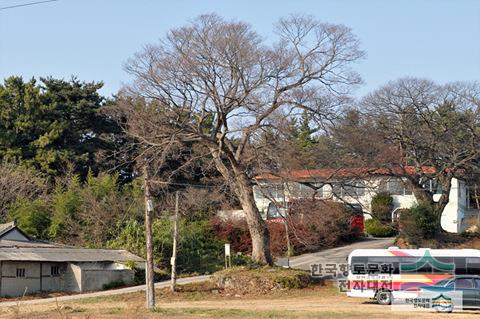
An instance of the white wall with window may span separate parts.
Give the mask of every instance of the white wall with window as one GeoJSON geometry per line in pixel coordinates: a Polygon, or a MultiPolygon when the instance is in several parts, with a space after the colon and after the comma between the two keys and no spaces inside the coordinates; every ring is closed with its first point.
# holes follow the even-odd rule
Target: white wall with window
{"type": "MultiPolygon", "coordinates": [[[[310,198],[314,197],[340,201],[361,206],[365,213],[365,218],[370,218],[369,213],[371,209],[371,199],[379,192],[389,192],[393,198],[394,210],[411,207],[417,203],[412,187],[407,180],[398,177],[382,176],[371,176],[367,179],[356,179],[328,182],[311,179],[302,183],[294,182],[284,183],[278,180],[271,182],[264,180],[258,183],[254,188],[255,203],[266,219],[268,211],[270,218],[274,215],[280,217],[281,213],[278,209],[284,206],[284,202],[289,202],[301,198],[310,198]],[[307,185],[307,183],[319,188],[315,190],[307,185]]],[[[450,232],[462,232],[465,228],[464,220],[466,212],[472,203],[470,193],[464,181],[453,178],[449,198],[449,202],[444,211],[441,218],[442,228],[450,232]]],[[[434,179],[425,179],[419,187],[426,188],[434,193],[434,200],[439,200],[442,191],[440,186],[434,179]]]]}

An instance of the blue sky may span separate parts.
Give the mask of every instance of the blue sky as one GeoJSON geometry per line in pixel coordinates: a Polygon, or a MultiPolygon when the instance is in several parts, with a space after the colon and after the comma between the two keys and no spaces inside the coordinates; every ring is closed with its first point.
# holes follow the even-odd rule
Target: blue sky
{"type": "MultiPolygon", "coordinates": [[[[351,27],[360,40],[368,57],[355,67],[366,83],[355,93],[360,96],[391,80],[405,76],[426,77],[441,83],[459,80],[480,80],[480,1],[474,0],[434,0],[411,1],[339,0],[254,1],[246,0],[229,1],[201,0],[155,1],[151,0],[60,0],[55,2],[0,11],[0,79],[13,75],[20,75],[26,78],[50,75],[68,79],[72,74],[85,81],[102,81],[106,84],[101,93],[108,95],[115,93],[129,78],[123,69],[123,63],[144,45],[155,42],[171,28],[185,24],[199,14],[215,12],[225,17],[246,21],[267,39],[273,38],[272,27],[277,19],[290,13],[304,13],[311,14],[326,22],[341,23],[351,27]]],[[[29,2],[34,0],[0,0],[0,7],[29,2]]]]}

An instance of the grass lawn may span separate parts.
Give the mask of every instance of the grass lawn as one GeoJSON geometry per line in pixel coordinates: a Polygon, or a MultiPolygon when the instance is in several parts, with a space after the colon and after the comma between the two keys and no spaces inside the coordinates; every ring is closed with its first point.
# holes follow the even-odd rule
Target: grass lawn
{"type": "MultiPolygon", "coordinates": [[[[1,310],[0,318],[33,318],[48,319],[53,318],[66,319],[121,318],[129,319],[150,318],[292,318],[298,319],[323,318],[367,318],[371,319],[382,318],[394,319],[399,318],[439,318],[437,313],[406,313],[392,312],[389,306],[380,306],[364,299],[348,298],[333,285],[321,286],[312,286],[302,289],[280,289],[266,294],[234,295],[218,291],[213,283],[198,283],[181,286],[178,292],[173,293],[166,289],[157,290],[157,308],[153,313],[145,310],[145,296],[143,292],[97,298],[90,298],[61,303],[55,303],[14,307],[1,310]]],[[[467,312],[441,316],[456,318],[476,318],[480,312],[467,312]]]]}

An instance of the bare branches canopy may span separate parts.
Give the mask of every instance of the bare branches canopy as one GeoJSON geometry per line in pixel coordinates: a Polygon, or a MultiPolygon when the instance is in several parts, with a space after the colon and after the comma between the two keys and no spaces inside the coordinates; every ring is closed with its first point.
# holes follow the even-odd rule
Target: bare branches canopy
{"type": "Polygon", "coordinates": [[[251,164],[257,147],[256,140],[265,129],[282,130],[281,122],[286,118],[297,116],[304,110],[319,122],[324,121],[334,113],[337,107],[348,101],[348,94],[353,87],[361,82],[359,75],[352,70],[352,63],[364,57],[357,39],[346,26],[322,23],[308,16],[290,16],[279,21],[275,29],[278,39],[273,44],[260,36],[246,23],[235,21],[227,21],[216,15],[202,15],[186,26],[171,30],[158,44],[146,46],[127,63],[126,70],[134,76],[134,82],[124,89],[122,103],[129,119],[129,131],[145,147],[164,147],[172,143],[194,143],[201,146],[206,154],[213,160],[217,169],[235,192],[246,214],[253,242],[253,256],[256,260],[271,263],[267,230],[254,203],[250,177],[255,170],[251,164]]]}

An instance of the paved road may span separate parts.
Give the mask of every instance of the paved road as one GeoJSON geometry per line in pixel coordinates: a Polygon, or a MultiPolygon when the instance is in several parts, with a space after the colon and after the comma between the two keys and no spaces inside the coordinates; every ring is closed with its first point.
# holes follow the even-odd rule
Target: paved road
{"type": "MultiPolygon", "coordinates": [[[[389,246],[393,246],[394,238],[373,238],[371,239],[367,239],[348,245],[331,249],[324,250],[319,252],[311,253],[293,257],[290,260],[290,267],[299,269],[310,270],[310,265],[314,264],[337,263],[344,263],[350,252],[356,249],[379,249],[388,248],[389,246]]],[[[280,263],[285,264],[283,260],[280,263]]]]}
{"type": "MultiPolygon", "coordinates": [[[[49,298],[29,300],[22,301],[6,302],[0,302],[0,308],[5,307],[9,307],[19,305],[28,305],[48,303],[57,301],[61,302],[85,298],[108,296],[117,295],[141,291],[145,291],[145,285],[139,285],[141,286],[136,286],[112,290],[96,292],[73,295],[57,297],[58,298],[49,298]]],[[[183,284],[206,281],[211,277],[209,276],[198,276],[194,277],[181,278],[177,279],[177,284],[183,284]]],[[[166,281],[155,283],[155,288],[162,288],[170,286],[170,280],[166,281]]]]}

